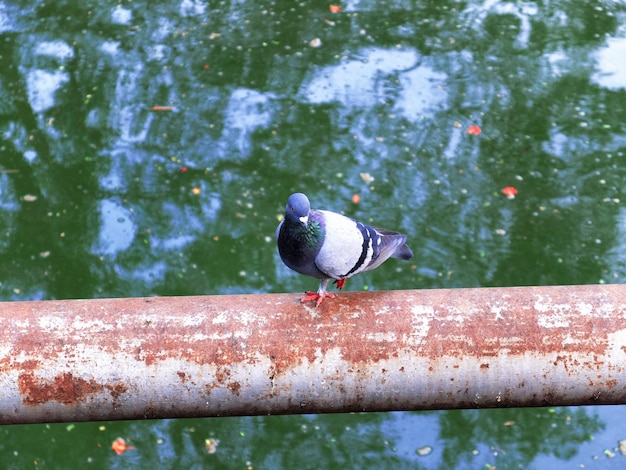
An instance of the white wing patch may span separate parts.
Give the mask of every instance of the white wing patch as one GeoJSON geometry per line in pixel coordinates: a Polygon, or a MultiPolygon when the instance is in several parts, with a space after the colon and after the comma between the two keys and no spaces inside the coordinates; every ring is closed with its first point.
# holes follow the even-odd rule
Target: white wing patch
{"type": "Polygon", "coordinates": [[[368,236],[368,242],[366,256],[358,268],[352,272],[350,272],[361,259],[364,245],[364,238],[355,221],[349,218],[333,212],[319,210],[323,215],[326,229],[324,242],[316,258],[316,264],[320,270],[333,278],[349,277],[366,269],[374,252],[371,245],[372,241],[368,236]]]}

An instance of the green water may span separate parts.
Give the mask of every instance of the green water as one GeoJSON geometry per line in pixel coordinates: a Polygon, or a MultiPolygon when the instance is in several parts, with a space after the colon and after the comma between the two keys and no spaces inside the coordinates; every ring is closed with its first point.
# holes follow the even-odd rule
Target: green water
{"type": "MultiPolygon", "coordinates": [[[[334,210],[408,234],[415,263],[394,262],[350,280],[347,289],[395,289],[605,283],[623,282],[626,271],[626,214],[623,195],[626,172],[626,5],[614,2],[350,2],[337,14],[321,2],[181,2],[4,1],[0,11],[0,300],[19,300],[301,291],[316,288],[316,280],[289,272],[277,256],[272,236],[290,192],[306,191],[315,207],[334,210]],[[501,194],[510,185],[518,191],[514,200],[501,194]]],[[[0,427],[0,465],[4,468],[312,468],[624,468],[626,459],[616,448],[626,435],[624,406],[237,418],[16,426],[0,427]],[[119,436],[136,448],[116,456],[110,445],[119,436]],[[214,453],[207,452],[206,439],[218,440],[214,453]]]]}

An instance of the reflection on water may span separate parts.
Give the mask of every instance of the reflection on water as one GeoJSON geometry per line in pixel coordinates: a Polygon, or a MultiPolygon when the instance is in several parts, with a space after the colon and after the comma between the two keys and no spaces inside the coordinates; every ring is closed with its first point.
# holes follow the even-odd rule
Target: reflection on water
{"type": "MultiPolygon", "coordinates": [[[[351,288],[389,289],[623,282],[626,273],[624,209],[626,87],[625,6],[607,2],[467,2],[347,2],[339,14],[316,2],[289,3],[211,2],[185,0],[166,4],[139,2],[5,2],[0,5],[0,116],[2,160],[0,164],[1,294],[3,300],[302,291],[308,280],[289,274],[276,255],[272,236],[286,196],[297,190],[307,193],[318,205],[409,234],[416,264],[381,269],[359,276],[351,288]],[[518,190],[513,200],[501,194],[505,186],[518,190]]],[[[87,461],[107,465],[173,462],[187,466],[343,468],[349,467],[502,468],[605,466],[624,458],[617,450],[618,407],[437,412],[119,423],[15,427],[7,434],[2,461],[20,464],[87,461]],[[110,442],[120,436],[137,448],[118,457],[109,450],[110,442]],[[206,454],[205,439],[219,440],[214,454],[206,454]]]]}

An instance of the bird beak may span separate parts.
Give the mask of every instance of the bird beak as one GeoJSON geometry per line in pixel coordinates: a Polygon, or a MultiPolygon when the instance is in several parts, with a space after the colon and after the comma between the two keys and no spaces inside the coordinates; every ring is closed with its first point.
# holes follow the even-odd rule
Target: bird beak
{"type": "Polygon", "coordinates": [[[306,216],[300,217],[299,219],[303,224],[306,227],[308,224],[308,215],[306,216]]]}

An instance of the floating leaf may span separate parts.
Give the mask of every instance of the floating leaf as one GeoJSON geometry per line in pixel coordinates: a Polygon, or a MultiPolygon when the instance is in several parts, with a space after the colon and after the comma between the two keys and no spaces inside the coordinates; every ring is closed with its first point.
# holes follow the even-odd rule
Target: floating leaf
{"type": "Polygon", "coordinates": [[[430,446],[425,446],[417,449],[416,452],[419,456],[424,456],[428,455],[432,452],[433,448],[430,446]]]}
{"type": "Polygon", "coordinates": [[[112,449],[116,454],[120,455],[129,450],[136,449],[132,446],[127,445],[124,439],[120,437],[118,437],[118,438],[114,440],[111,447],[112,449]]]}
{"type": "Polygon", "coordinates": [[[367,184],[373,183],[372,182],[376,179],[368,173],[364,172],[362,173],[359,174],[359,175],[363,181],[367,184]]]}
{"type": "Polygon", "coordinates": [[[216,451],[217,447],[219,443],[219,440],[211,438],[207,438],[209,439],[205,439],[205,447],[206,451],[210,454],[214,454],[216,451]]]}
{"type": "Polygon", "coordinates": [[[516,188],[512,186],[508,186],[501,189],[502,193],[510,199],[514,199],[515,197],[518,192],[516,188]]]}
{"type": "Polygon", "coordinates": [[[480,135],[481,131],[481,129],[479,126],[475,125],[470,125],[467,130],[466,132],[471,135],[476,135],[474,136],[480,135]]]}

